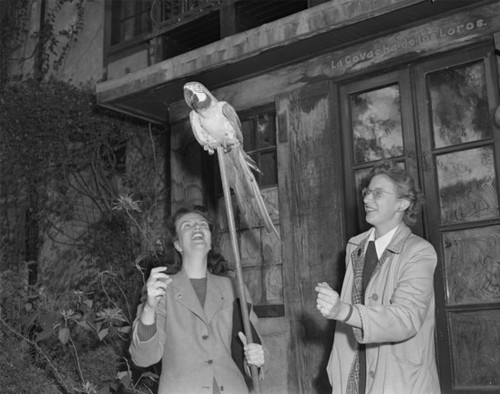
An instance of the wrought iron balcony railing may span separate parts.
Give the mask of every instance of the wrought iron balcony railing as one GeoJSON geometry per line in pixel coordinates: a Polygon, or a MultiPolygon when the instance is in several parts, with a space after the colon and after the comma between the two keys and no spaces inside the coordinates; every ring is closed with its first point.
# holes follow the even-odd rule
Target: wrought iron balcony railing
{"type": "Polygon", "coordinates": [[[218,8],[221,4],[223,0],[161,0],[161,18],[162,24],[167,23],[170,21],[178,21],[186,18],[186,16],[202,12],[208,9],[218,8]]]}

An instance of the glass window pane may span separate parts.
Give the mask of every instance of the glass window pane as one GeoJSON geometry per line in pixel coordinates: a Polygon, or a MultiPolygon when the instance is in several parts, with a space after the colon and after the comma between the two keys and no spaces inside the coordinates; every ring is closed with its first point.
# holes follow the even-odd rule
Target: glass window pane
{"type": "Polygon", "coordinates": [[[243,140],[244,150],[248,152],[249,151],[253,151],[257,149],[256,140],[256,135],[254,126],[254,122],[252,118],[241,121],[241,125],[243,140]]]}
{"type": "Polygon", "coordinates": [[[244,282],[247,287],[251,297],[252,302],[256,305],[262,304],[264,300],[263,293],[263,269],[262,265],[257,267],[243,267],[242,271],[244,282]]]}
{"type": "Polygon", "coordinates": [[[368,228],[368,226],[365,220],[365,213],[364,204],[361,192],[363,188],[368,186],[368,178],[367,178],[370,168],[366,169],[356,170],[354,175],[355,177],[355,195],[358,218],[359,231],[362,231],[368,228]]]}
{"type": "Polygon", "coordinates": [[[263,278],[265,294],[265,300],[266,304],[282,304],[284,301],[283,296],[282,273],[282,265],[273,265],[271,266],[263,267],[263,271],[264,278],[263,278]]]}
{"type": "MultiPolygon", "coordinates": [[[[249,229],[240,231],[239,236],[239,243],[241,263],[242,267],[247,267],[258,266],[262,265],[262,255],[260,239],[260,229],[249,229]]],[[[260,221],[258,218],[254,223],[258,225],[260,221]]]]}
{"type": "Polygon", "coordinates": [[[275,118],[273,114],[268,114],[257,115],[257,127],[258,145],[259,149],[275,146],[276,144],[276,139],[275,118]]]}
{"type": "Polygon", "coordinates": [[[436,161],[441,213],[441,223],[448,224],[498,217],[498,198],[496,190],[496,179],[494,165],[493,148],[487,147],[466,150],[437,156],[436,161]]]}
{"type": "Polygon", "coordinates": [[[262,173],[260,183],[261,187],[277,184],[277,161],[276,152],[269,152],[267,153],[262,153],[260,156],[260,165],[259,167],[262,173]]]}
{"type": "Polygon", "coordinates": [[[141,30],[141,33],[147,33],[151,31],[152,22],[151,18],[150,11],[145,11],[147,12],[143,12],[141,16],[141,22],[140,26],[141,30]]]}
{"type": "Polygon", "coordinates": [[[132,17],[135,14],[136,10],[136,6],[135,2],[131,1],[119,1],[118,4],[119,4],[121,8],[120,15],[120,19],[124,20],[124,19],[132,17]]]}
{"type": "Polygon", "coordinates": [[[479,62],[464,67],[442,70],[428,74],[428,83],[431,103],[434,143],[437,148],[483,139],[491,135],[491,127],[486,93],[484,64],[479,62]]]}
{"type": "Polygon", "coordinates": [[[125,20],[124,20],[121,25],[121,32],[120,37],[122,42],[125,41],[132,39],[135,35],[135,20],[134,18],[130,18],[125,20]]]}
{"type": "Polygon", "coordinates": [[[350,100],[352,121],[354,154],[354,161],[358,163],[371,161],[399,156],[403,154],[403,142],[402,131],[401,108],[399,87],[398,84],[350,96],[350,100]]]}
{"type": "Polygon", "coordinates": [[[457,304],[499,302],[500,298],[500,246],[500,226],[479,228],[450,232],[443,234],[443,243],[448,304],[457,304]]]}
{"type": "Polygon", "coordinates": [[[453,366],[454,386],[458,388],[468,388],[470,393],[471,388],[477,389],[484,388],[495,389],[497,393],[500,388],[500,356],[498,350],[500,346],[500,310],[489,310],[472,312],[450,313],[450,325],[453,366]]]}

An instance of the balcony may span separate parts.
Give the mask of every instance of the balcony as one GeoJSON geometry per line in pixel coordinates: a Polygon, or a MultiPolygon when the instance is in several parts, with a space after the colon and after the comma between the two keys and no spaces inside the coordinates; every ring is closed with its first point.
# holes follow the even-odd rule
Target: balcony
{"type": "MultiPolygon", "coordinates": [[[[274,78],[281,78],[287,89],[293,89],[316,75],[308,76],[287,82],[288,71],[287,67],[368,39],[373,39],[397,30],[458,9],[472,6],[470,0],[318,0],[313,7],[312,1],[278,0],[234,0],[208,1],[197,1],[195,9],[185,5],[183,12],[166,14],[164,24],[155,19],[147,32],[138,34],[108,48],[104,55],[109,77],[97,85],[97,100],[100,105],[158,123],[175,122],[185,116],[186,106],[183,102],[182,87],[187,80],[197,80],[213,90],[273,71],[274,78]]],[[[161,15],[160,10],[150,9],[148,15],[161,15]]],[[[144,18],[146,28],[151,18],[144,18]]],[[[242,103],[233,102],[236,107],[242,103]]],[[[163,2],[156,0],[157,5],[163,2]]]]}
{"type": "Polygon", "coordinates": [[[134,1],[112,0],[108,10],[108,21],[111,27],[108,33],[109,41],[105,62],[109,63],[118,58],[146,49],[149,54],[149,65],[171,58],[220,40],[226,37],[269,23],[329,0],[142,0],[134,1]]]}

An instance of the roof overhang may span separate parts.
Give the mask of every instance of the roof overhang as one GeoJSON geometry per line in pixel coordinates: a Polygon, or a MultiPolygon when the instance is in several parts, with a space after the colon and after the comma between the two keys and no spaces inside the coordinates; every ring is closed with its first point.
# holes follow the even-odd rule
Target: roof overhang
{"type": "Polygon", "coordinates": [[[229,37],[129,74],[97,84],[96,91],[98,104],[105,107],[156,123],[168,123],[168,107],[183,98],[183,86],[187,81],[194,80],[201,82],[211,90],[281,67],[306,60],[321,54],[370,38],[380,36],[426,19],[468,6],[473,6],[487,1],[461,0],[367,0],[349,1],[333,0],[282,19],[229,37]]]}

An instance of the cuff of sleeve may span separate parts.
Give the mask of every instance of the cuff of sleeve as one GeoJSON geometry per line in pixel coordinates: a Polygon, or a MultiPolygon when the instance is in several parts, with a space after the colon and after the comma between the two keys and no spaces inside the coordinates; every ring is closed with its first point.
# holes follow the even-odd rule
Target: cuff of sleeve
{"type": "Polygon", "coordinates": [[[154,323],[150,325],[147,325],[143,324],[139,319],[137,327],[137,334],[140,341],[143,342],[149,341],[156,333],[156,323],[154,323]]]}
{"type": "Polygon", "coordinates": [[[353,312],[353,308],[354,309],[352,304],[350,304],[348,305],[349,309],[348,313],[344,319],[340,319],[341,322],[346,323],[351,317],[353,312]]]}
{"type": "Polygon", "coordinates": [[[361,324],[361,328],[359,328],[353,327],[353,331],[355,338],[358,343],[364,343],[364,327],[363,316],[359,307],[356,304],[352,306],[357,309],[357,311],[359,315],[361,324]]]}

